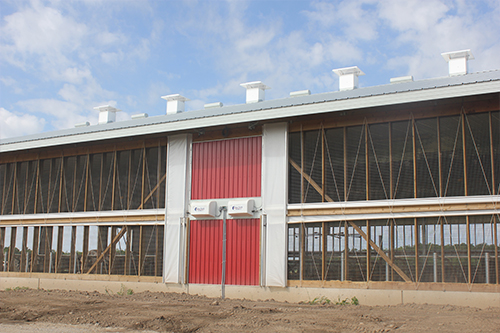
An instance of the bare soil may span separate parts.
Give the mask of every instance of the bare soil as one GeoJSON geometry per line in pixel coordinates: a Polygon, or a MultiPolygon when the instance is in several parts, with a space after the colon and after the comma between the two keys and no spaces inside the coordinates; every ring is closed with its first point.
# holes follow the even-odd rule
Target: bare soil
{"type": "Polygon", "coordinates": [[[0,331],[19,332],[76,332],[80,331],[111,332],[147,331],[168,332],[393,332],[500,332],[500,308],[479,309],[470,307],[407,304],[394,306],[386,306],[340,305],[333,302],[293,304],[273,301],[223,300],[185,294],[144,292],[130,295],[102,294],[97,292],[57,291],[20,289],[16,290],[0,291],[0,331]]]}

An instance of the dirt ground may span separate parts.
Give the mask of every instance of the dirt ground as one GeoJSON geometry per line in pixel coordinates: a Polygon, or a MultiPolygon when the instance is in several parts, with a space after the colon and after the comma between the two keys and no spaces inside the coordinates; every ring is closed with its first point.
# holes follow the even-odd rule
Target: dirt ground
{"type": "Polygon", "coordinates": [[[307,303],[295,304],[272,301],[224,300],[184,294],[147,292],[134,294],[101,294],[97,292],[90,292],[18,289],[14,290],[0,291],[0,331],[7,332],[114,332],[148,331],[171,332],[371,332],[500,332],[500,308],[479,309],[468,307],[427,305],[369,306],[347,304],[343,305],[325,300],[312,304],[307,303]]]}

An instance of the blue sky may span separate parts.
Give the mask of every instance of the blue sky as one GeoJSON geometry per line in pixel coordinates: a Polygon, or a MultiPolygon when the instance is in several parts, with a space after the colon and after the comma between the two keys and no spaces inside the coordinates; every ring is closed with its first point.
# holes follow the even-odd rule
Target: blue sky
{"type": "Polygon", "coordinates": [[[314,93],[338,90],[338,79],[331,69],[356,65],[367,74],[359,78],[361,87],[388,83],[391,77],[413,75],[416,80],[447,75],[447,64],[441,56],[442,52],[471,49],[476,59],[469,62],[469,72],[500,69],[500,0],[472,1],[461,0],[439,1],[414,0],[280,1],[201,1],[65,0],[37,1],[1,0],[0,8],[0,138],[4,138],[73,127],[77,123],[88,121],[93,125],[97,124],[98,113],[92,107],[109,104],[121,109],[117,120],[130,119],[131,115],[145,112],[152,116],[165,114],[166,102],[159,97],[177,92],[190,99],[186,104],[186,111],[201,109],[205,103],[221,102],[227,105],[245,103],[245,92],[240,83],[259,80],[272,88],[266,91],[266,100],[287,97],[291,91],[309,89],[314,93]]]}

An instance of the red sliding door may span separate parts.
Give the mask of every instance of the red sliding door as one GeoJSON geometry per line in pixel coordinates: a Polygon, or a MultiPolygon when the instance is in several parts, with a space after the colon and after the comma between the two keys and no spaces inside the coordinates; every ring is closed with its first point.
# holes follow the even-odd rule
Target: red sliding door
{"type": "MultiPolygon", "coordinates": [[[[191,200],[255,197],[261,196],[261,161],[262,141],[261,137],[243,138],[193,143],[191,200]]],[[[259,285],[259,261],[260,219],[227,219],[226,283],[234,285],[259,285]]],[[[189,283],[217,284],[221,283],[222,257],[222,220],[192,220],[190,224],[189,239],[189,283]]]]}

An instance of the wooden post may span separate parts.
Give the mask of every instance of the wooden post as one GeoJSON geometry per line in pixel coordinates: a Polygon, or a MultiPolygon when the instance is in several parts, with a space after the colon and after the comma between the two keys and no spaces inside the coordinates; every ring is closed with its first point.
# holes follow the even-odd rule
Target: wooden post
{"type": "MultiPolygon", "coordinates": [[[[52,164],[53,160],[50,158],[46,160],[49,162],[49,177],[48,182],[47,199],[46,208],[44,213],[50,213],[50,202],[51,193],[52,177],[52,164]]],[[[43,192],[43,189],[42,190],[43,192]]]]}
{"type": "Polygon", "coordinates": [[[437,117],[437,136],[438,144],[437,142],[438,154],[438,159],[439,187],[439,196],[442,197],[443,195],[442,176],[442,159],[441,144],[440,125],[440,117],[437,117]]]}
{"type": "MultiPolygon", "coordinates": [[[[77,172],[78,160],[78,156],[76,156],[75,159],[75,165],[73,179],[73,191],[72,195],[71,210],[69,211],[73,212],[76,210],[76,189],[78,185],[77,184],[77,172]]],[[[68,209],[69,210],[69,206],[68,209]]]]}
{"type": "MultiPolygon", "coordinates": [[[[159,274],[161,270],[159,266],[160,262],[159,258],[161,250],[161,248],[160,227],[156,224],[153,228],[155,235],[155,276],[159,276],[159,274]]],[[[183,258],[180,259],[184,262],[183,258]]]]}
{"type": "MultiPolygon", "coordinates": [[[[110,247],[109,260],[108,274],[112,274],[116,255],[116,244],[110,244],[111,248],[110,247]]],[[[114,240],[118,232],[117,229],[119,229],[115,226],[112,226],[111,229],[111,240],[114,240]]]]}
{"type": "Polygon", "coordinates": [[[72,226],[71,229],[71,237],[70,252],[69,269],[69,273],[76,273],[75,270],[75,264],[76,244],[76,236],[77,228],[76,226],[72,226]]]}
{"type": "Polygon", "coordinates": [[[143,230],[143,226],[141,225],[139,228],[139,251],[138,270],[138,276],[141,276],[144,264],[144,251],[143,247],[144,243],[143,237],[144,238],[143,230]]]}
{"type": "MultiPolygon", "coordinates": [[[[132,161],[132,156],[133,150],[131,150],[129,154],[128,172],[128,176],[127,195],[127,206],[126,204],[127,210],[130,210],[131,194],[130,190],[131,188],[131,179],[132,161]]],[[[127,235],[129,232],[130,231],[127,231],[127,235]]]]}
{"type": "Polygon", "coordinates": [[[61,161],[60,172],[59,191],[58,211],[59,212],[61,212],[62,199],[63,187],[63,183],[64,177],[63,179],[64,171],[64,157],[65,156],[61,155],[61,161]]]}
{"type": "Polygon", "coordinates": [[[21,253],[20,268],[20,272],[26,272],[27,251],[28,231],[28,227],[22,227],[23,231],[22,246],[21,253]]]}
{"type": "Polygon", "coordinates": [[[327,240],[327,228],[328,224],[324,222],[322,222],[322,280],[325,281],[326,279],[326,264],[327,240]]]}
{"type": "MultiPolygon", "coordinates": [[[[87,204],[88,188],[89,174],[90,156],[90,155],[87,149],[87,160],[86,164],[85,181],[84,200],[84,211],[87,211],[87,204]]],[[[83,273],[83,267],[84,269],[83,262],[83,253],[82,255],[82,268],[81,272],[83,273]]],[[[86,257],[85,255],[85,259],[86,261],[86,257]]]]}
{"type": "Polygon", "coordinates": [[[100,167],[99,182],[99,189],[98,204],[97,211],[101,211],[104,199],[102,196],[104,190],[103,187],[104,160],[106,155],[106,153],[101,153],[100,167]]]}
{"type": "MultiPolygon", "coordinates": [[[[367,248],[366,259],[367,263],[366,264],[366,275],[367,273],[366,281],[370,281],[371,273],[371,267],[370,263],[371,259],[371,253],[370,242],[368,241],[366,241],[366,250],[367,248]]],[[[367,230],[366,235],[367,233],[367,239],[370,240],[371,238],[371,233],[370,224],[369,220],[366,220],[366,226],[367,230]]]]}
{"type": "Polygon", "coordinates": [[[85,273],[85,268],[87,261],[88,252],[89,246],[89,226],[84,226],[83,243],[82,251],[81,264],[81,268],[80,270],[82,274],[85,273]]]}
{"type": "MultiPolygon", "coordinates": [[[[5,164],[5,169],[3,183],[4,184],[1,195],[0,206],[0,213],[2,216],[5,208],[5,204],[6,190],[7,186],[4,185],[7,183],[7,168],[8,164],[5,164]]],[[[1,264],[3,265],[3,260],[1,264]]],[[[3,247],[2,250],[3,252],[3,247]]],[[[2,255],[3,257],[3,254],[2,255]]],[[[2,270],[3,272],[3,269],[2,270]]]]}
{"type": "Polygon", "coordinates": [[[344,175],[343,173],[344,183],[344,201],[347,201],[347,186],[348,182],[347,175],[348,177],[347,164],[347,128],[343,126],[343,167],[344,175]]]}
{"type": "Polygon", "coordinates": [[[10,243],[9,247],[8,258],[8,267],[7,271],[12,272],[16,271],[15,270],[14,257],[15,259],[15,252],[17,233],[17,227],[11,227],[10,243]]]}
{"type": "Polygon", "coordinates": [[[299,253],[300,271],[299,278],[302,284],[303,279],[305,262],[304,263],[305,257],[304,253],[305,249],[305,224],[301,222],[300,226],[300,230],[299,235],[300,238],[299,245],[300,252],[299,253]]]}
{"type": "Polygon", "coordinates": [[[18,194],[16,190],[17,186],[17,162],[14,162],[14,169],[13,182],[12,197],[11,210],[11,214],[15,214],[15,202],[18,201],[16,198],[18,194]]]}
{"type": "Polygon", "coordinates": [[[145,193],[144,195],[145,185],[145,180],[146,162],[146,153],[145,142],[144,144],[142,158],[142,175],[141,194],[141,203],[145,202],[144,201],[145,193]]]}
{"type": "Polygon", "coordinates": [[[418,219],[414,217],[414,230],[415,258],[415,282],[420,282],[419,275],[419,248],[419,242],[420,240],[418,226],[418,219]]]}
{"type": "Polygon", "coordinates": [[[490,194],[492,194],[496,195],[497,193],[496,186],[495,171],[495,167],[494,158],[495,154],[493,144],[493,139],[492,118],[492,114],[493,113],[489,112],[489,130],[490,150],[491,170],[491,174],[492,180],[491,184],[492,186],[492,190],[490,194]]]}
{"type": "Polygon", "coordinates": [[[44,254],[45,252],[44,259],[44,273],[48,273],[51,269],[50,264],[50,260],[52,249],[53,230],[53,226],[46,226],[48,227],[43,227],[45,230],[45,249],[44,254]]]}
{"type": "MultiPolygon", "coordinates": [[[[111,208],[111,210],[114,210],[115,195],[116,177],[117,159],[117,154],[116,147],[114,148],[113,157],[113,170],[112,189],[111,208]]],[[[111,264],[111,259],[110,262],[111,264]]],[[[110,273],[111,275],[111,270],[110,273]]]]}
{"type": "Polygon", "coordinates": [[[325,176],[325,135],[323,125],[322,123],[321,128],[321,133],[322,141],[321,139],[322,148],[321,146],[322,160],[322,194],[321,192],[322,198],[322,202],[325,202],[326,181],[325,176]]]}
{"type": "Polygon", "coordinates": [[[392,122],[390,122],[388,123],[389,133],[389,171],[390,181],[389,179],[390,187],[390,194],[389,198],[392,199],[393,199],[393,162],[392,143],[392,122]]]}
{"type": "Polygon", "coordinates": [[[441,279],[442,283],[444,283],[446,278],[445,271],[445,259],[444,240],[444,221],[443,217],[440,217],[439,220],[440,220],[441,236],[441,279]]]}
{"type": "MultiPolygon", "coordinates": [[[[466,141],[465,122],[465,114],[462,108],[461,117],[462,133],[463,155],[463,163],[464,195],[468,197],[467,164],[466,141]]],[[[471,254],[471,250],[470,227],[470,220],[468,214],[466,217],[466,225],[467,231],[466,229],[467,245],[467,254],[468,260],[467,269],[468,275],[467,280],[469,284],[472,283],[471,278],[472,271],[471,254]]]]}
{"type": "Polygon", "coordinates": [[[54,272],[56,273],[60,273],[60,267],[63,250],[63,245],[64,227],[59,225],[58,230],[57,249],[56,254],[55,267],[54,272]]]}
{"type": "MultiPolygon", "coordinates": [[[[417,166],[416,143],[416,138],[415,127],[416,127],[414,118],[412,117],[411,123],[412,127],[412,134],[413,168],[413,176],[414,198],[418,198],[418,194],[417,190],[418,188],[417,177],[417,166]]],[[[418,223],[417,218],[414,218],[414,247],[415,253],[414,257],[415,263],[415,282],[419,283],[419,264],[418,260],[419,256],[419,250],[418,223]]]]}
{"type": "Polygon", "coordinates": [[[31,263],[31,268],[30,272],[35,272],[37,269],[38,271],[37,262],[39,254],[39,245],[40,227],[36,226],[37,227],[34,227],[32,252],[31,263]]]}
{"type": "Polygon", "coordinates": [[[130,273],[130,257],[131,237],[131,228],[127,226],[123,227],[126,228],[126,241],[125,248],[126,246],[125,253],[125,260],[124,271],[124,275],[129,275],[130,273]]]}
{"type": "MultiPolygon", "coordinates": [[[[369,144],[368,133],[369,135],[368,124],[366,120],[364,125],[365,131],[364,135],[365,137],[365,189],[366,193],[365,194],[367,202],[370,198],[369,193],[370,187],[370,183],[369,152],[369,144]]],[[[366,281],[370,281],[371,273],[371,264],[370,266],[371,258],[371,250],[369,241],[366,241],[366,275],[367,273],[366,281]]],[[[371,239],[371,233],[369,220],[366,220],[367,235],[368,239],[371,239]]]]}
{"type": "Polygon", "coordinates": [[[495,260],[496,280],[496,284],[499,284],[500,277],[499,274],[499,269],[498,250],[498,219],[496,215],[494,215],[494,232],[495,252],[495,260]]]}
{"type": "Polygon", "coordinates": [[[22,214],[26,214],[28,203],[29,191],[28,193],[29,175],[29,167],[30,163],[28,162],[26,162],[26,173],[25,182],[24,199],[24,203],[23,210],[22,214]]]}
{"type": "Polygon", "coordinates": [[[4,254],[5,242],[5,238],[6,228],[4,227],[0,227],[0,272],[3,272],[5,268],[4,269],[5,258],[4,254]]]}
{"type": "MultiPolygon", "coordinates": [[[[391,219],[390,222],[390,257],[393,262],[394,262],[395,258],[395,246],[394,227],[395,229],[394,223],[394,219],[391,219]]],[[[391,281],[394,281],[394,270],[391,266],[391,281]]]]}
{"type": "Polygon", "coordinates": [[[349,262],[348,264],[349,252],[348,229],[348,225],[347,221],[345,221],[344,228],[344,281],[347,281],[349,278],[349,262]]]}
{"type": "MultiPolygon", "coordinates": [[[[35,214],[39,212],[37,210],[38,206],[38,203],[39,195],[41,199],[41,181],[39,175],[40,177],[40,166],[41,162],[38,155],[37,159],[37,163],[36,180],[35,198],[34,207],[34,212],[35,214]]],[[[43,211],[43,206],[41,211],[42,213],[43,211]]]]}
{"type": "MultiPolygon", "coordinates": [[[[108,229],[110,229],[106,226],[99,226],[98,229],[98,236],[97,253],[97,257],[102,256],[100,255],[104,252],[102,251],[107,248],[108,234],[108,229]]],[[[103,268],[106,268],[106,265],[101,264],[100,269],[95,271],[98,274],[103,274],[103,268]]]]}
{"type": "Polygon", "coordinates": [[[301,163],[300,167],[301,179],[301,203],[304,203],[305,199],[304,182],[304,177],[303,175],[305,174],[304,169],[304,134],[302,130],[302,124],[301,127],[300,135],[301,151],[301,163]]]}
{"type": "MultiPolygon", "coordinates": [[[[158,140],[158,149],[157,168],[157,176],[158,184],[161,184],[162,181],[159,180],[162,178],[161,173],[161,167],[162,151],[161,140],[158,140]]],[[[156,207],[153,204],[153,208],[160,208],[161,207],[160,202],[160,191],[156,191],[156,207]]]]}

